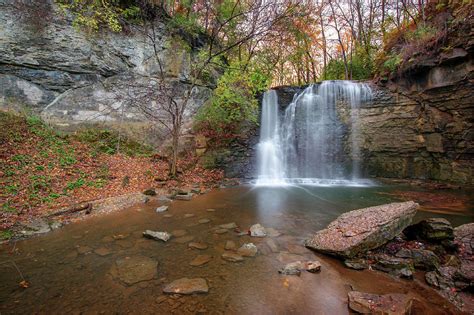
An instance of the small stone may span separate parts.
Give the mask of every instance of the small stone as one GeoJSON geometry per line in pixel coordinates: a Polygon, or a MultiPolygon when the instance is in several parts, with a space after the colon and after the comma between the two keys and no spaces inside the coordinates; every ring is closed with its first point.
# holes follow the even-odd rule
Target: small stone
{"type": "Polygon", "coordinates": [[[222,229],[232,229],[237,228],[237,227],[236,223],[232,222],[233,223],[229,223],[220,225],[218,226],[222,229]]]}
{"type": "Polygon", "coordinates": [[[223,259],[230,262],[240,262],[244,260],[242,256],[234,253],[227,252],[221,255],[222,259],[223,259]]]}
{"type": "Polygon", "coordinates": [[[173,216],[172,214],[166,214],[164,215],[163,216],[163,217],[168,218],[174,217],[173,216]]]}
{"type": "Polygon", "coordinates": [[[101,247],[96,249],[95,248],[94,253],[95,253],[100,256],[105,256],[110,254],[111,252],[111,250],[107,248],[103,247],[101,247]]]}
{"type": "Polygon", "coordinates": [[[190,218],[195,216],[195,214],[186,214],[185,213],[184,218],[190,218]]]}
{"type": "Polygon", "coordinates": [[[204,218],[205,219],[202,219],[198,220],[198,223],[203,224],[204,224],[208,223],[212,220],[204,218]]]}
{"type": "Polygon", "coordinates": [[[206,264],[212,260],[212,256],[208,255],[198,255],[197,257],[193,259],[190,263],[191,266],[201,266],[206,264]]]}
{"type": "Polygon", "coordinates": [[[184,236],[182,237],[181,237],[174,239],[174,242],[182,244],[187,243],[193,240],[194,240],[194,236],[184,236]]]}
{"type": "Polygon", "coordinates": [[[277,253],[279,252],[278,247],[274,240],[272,239],[268,239],[266,242],[266,243],[270,249],[273,253],[277,253]]]}
{"type": "Polygon", "coordinates": [[[144,191],[143,194],[149,196],[156,196],[157,194],[155,190],[153,189],[148,189],[144,191]]]}
{"type": "Polygon", "coordinates": [[[304,267],[303,263],[300,261],[296,261],[298,262],[294,262],[286,264],[285,267],[284,267],[278,271],[280,274],[287,275],[298,275],[298,277],[301,273],[301,271],[304,267]]]}
{"type": "Polygon", "coordinates": [[[264,237],[267,235],[265,229],[262,225],[258,224],[255,224],[250,227],[250,236],[255,237],[264,237]]]}
{"type": "Polygon", "coordinates": [[[120,240],[125,239],[130,235],[128,234],[115,234],[114,236],[113,234],[113,239],[116,240],[120,240]]]}
{"type": "Polygon", "coordinates": [[[195,249],[204,250],[208,248],[208,245],[206,243],[200,242],[192,242],[188,244],[188,247],[191,248],[195,249]]]}
{"type": "Polygon", "coordinates": [[[228,232],[228,230],[226,229],[218,229],[214,231],[214,233],[219,234],[223,234],[228,232]]]}
{"type": "Polygon", "coordinates": [[[157,240],[160,240],[166,242],[171,238],[171,234],[170,234],[166,232],[160,232],[156,231],[146,230],[147,231],[143,232],[143,236],[146,238],[157,240]]]}
{"type": "Polygon", "coordinates": [[[217,210],[213,209],[206,209],[207,212],[214,212],[217,210]]]}
{"type": "Polygon", "coordinates": [[[173,197],[175,198],[173,199],[185,201],[189,201],[192,200],[193,194],[191,193],[187,194],[179,194],[173,197]]]}
{"type": "Polygon", "coordinates": [[[196,278],[192,279],[184,278],[176,280],[166,286],[163,290],[164,293],[173,294],[189,295],[195,293],[208,293],[209,287],[206,280],[202,278],[196,278]]]}
{"type": "Polygon", "coordinates": [[[236,243],[234,241],[228,240],[227,242],[226,240],[225,249],[226,250],[235,250],[236,248],[236,243]]]}
{"type": "Polygon", "coordinates": [[[51,229],[54,230],[61,228],[63,224],[62,223],[58,221],[55,221],[51,223],[50,226],[51,229]]]}
{"type": "Polygon", "coordinates": [[[319,261],[313,260],[315,261],[309,261],[305,263],[305,267],[306,271],[313,273],[319,272],[321,269],[321,263],[319,261]]]}
{"type": "Polygon", "coordinates": [[[156,207],[156,212],[159,213],[167,211],[169,207],[165,205],[164,205],[162,206],[161,206],[157,208],[156,207]]]}
{"type": "Polygon", "coordinates": [[[258,250],[256,246],[252,243],[245,243],[247,244],[243,244],[237,251],[238,254],[245,257],[253,257],[257,254],[258,250]]]}
{"type": "Polygon", "coordinates": [[[77,252],[80,254],[86,254],[91,252],[92,250],[92,248],[88,246],[80,246],[77,248],[77,252]]]}
{"type": "Polygon", "coordinates": [[[175,237],[181,237],[187,234],[187,231],[185,230],[174,230],[170,233],[175,237]]]}
{"type": "Polygon", "coordinates": [[[366,260],[362,259],[348,259],[344,261],[344,265],[349,268],[357,270],[363,270],[368,268],[368,264],[366,260]]]}

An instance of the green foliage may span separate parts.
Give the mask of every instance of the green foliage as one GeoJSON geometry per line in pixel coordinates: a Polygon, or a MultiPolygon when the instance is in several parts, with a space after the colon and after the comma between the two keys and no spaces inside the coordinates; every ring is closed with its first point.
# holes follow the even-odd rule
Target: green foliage
{"type": "Polygon", "coordinates": [[[12,231],[7,229],[8,230],[4,230],[0,231],[0,240],[8,240],[12,238],[13,237],[13,233],[12,231]]]}
{"type": "Polygon", "coordinates": [[[401,63],[402,62],[402,58],[397,54],[390,56],[383,64],[383,66],[384,70],[390,73],[391,73],[395,72],[401,63]]]}
{"type": "Polygon", "coordinates": [[[325,69],[324,70],[323,78],[321,79],[328,80],[343,80],[345,77],[345,70],[344,63],[342,59],[331,59],[333,60],[329,61],[325,69]]]}
{"type": "MultiPolygon", "coordinates": [[[[361,47],[357,47],[354,52],[352,58],[348,63],[348,75],[354,80],[364,80],[369,79],[373,77],[374,68],[373,53],[373,49],[369,49],[369,53],[361,47]]],[[[345,79],[345,71],[344,62],[342,57],[337,59],[333,59],[329,61],[321,79],[328,80],[341,80],[345,79]]]]}
{"type": "Polygon", "coordinates": [[[80,130],[75,134],[75,138],[82,142],[89,144],[92,148],[95,154],[100,153],[104,153],[112,155],[117,153],[117,148],[120,148],[120,152],[130,156],[150,156],[154,150],[148,146],[123,136],[120,138],[117,132],[109,130],[91,128],[80,130]],[[118,145],[120,141],[120,146],[118,145]]]}
{"type": "Polygon", "coordinates": [[[209,102],[201,108],[196,117],[196,125],[198,129],[203,128],[208,128],[218,132],[233,132],[238,130],[241,123],[246,122],[257,123],[258,113],[258,102],[256,98],[257,94],[267,89],[269,82],[269,77],[258,69],[254,68],[241,66],[237,63],[233,63],[219,79],[217,86],[209,102]]]}
{"type": "Polygon", "coordinates": [[[56,3],[63,12],[70,12],[73,16],[73,25],[76,27],[84,27],[87,29],[94,31],[98,31],[100,27],[106,27],[115,32],[120,32],[122,29],[122,25],[121,20],[136,21],[140,14],[140,8],[132,3],[133,4],[123,4],[127,1],[113,0],[55,0],[56,3]]]}

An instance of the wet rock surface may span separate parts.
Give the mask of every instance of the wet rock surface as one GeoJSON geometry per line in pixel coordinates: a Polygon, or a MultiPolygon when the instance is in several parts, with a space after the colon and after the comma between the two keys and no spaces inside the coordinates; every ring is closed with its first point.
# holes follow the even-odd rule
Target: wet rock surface
{"type": "Polygon", "coordinates": [[[130,257],[126,257],[122,258],[116,260],[115,265],[115,270],[112,271],[120,281],[127,285],[132,285],[139,282],[144,281],[151,280],[155,278],[157,271],[158,262],[148,257],[142,256],[134,256],[130,257]]]}
{"type": "Polygon", "coordinates": [[[238,254],[245,257],[253,257],[257,254],[258,250],[258,248],[252,243],[245,243],[247,244],[243,244],[237,251],[238,254]]]}
{"type": "Polygon", "coordinates": [[[316,233],[313,237],[305,242],[306,246],[317,251],[338,256],[351,258],[362,252],[379,247],[395,237],[403,231],[410,223],[419,205],[411,201],[403,203],[395,203],[356,210],[348,212],[340,216],[325,229],[316,233]]]}
{"type": "Polygon", "coordinates": [[[171,234],[167,233],[169,232],[164,232],[147,230],[144,232],[143,233],[143,237],[155,240],[166,242],[171,238],[171,234]]]}
{"type": "Polygon", "coordinates": [[[249,230],[250,230],[250,236],[257,237],[265,237],[267,234],[265,229],[262,225],[258,224],[254,224],[256,225],[252,225],[249,230]]]}
{"type": "Polygon", "coordinates": [[[349,308],[354,311],[361,314],[370,314],[393,315],[406,315],[411,314],[412,302],[413,299],[404,294],[390,294],[380,295],[354,291],[348,293],[349,308]]]}
{"type": "Polygon", "coordinates": [[[201,266],[206,264],[211,261],[213,257],[209,255],[198,255],[197,257],[193,259],[190,263],[191,266],[201,266]]]}
{"type": "Polygon", "coordinates": [[[231,262],[240,262],[244,261],[244,258],[240,255],[235,253],[229,252],[227,252],[221,255],[222,259],[231,262]]]}
{"type": "Polygon", "coordinates": [[[180,279],[176,280],[169,284],[164,287],[163,292],[170,294],[177,294],[188,295],[198,293],[209,293],[209,288],[208,284],[206,280],[202,278],[191,278],[193,279],[185,278],[180,279]]]}
{"type": "Polygon", "coordinates": [[[157,208],[156,207],[156,212],[159,213],[167,211],[169,207],[165,205],[164,205],[162,206],[161,206],[157,208]]]}

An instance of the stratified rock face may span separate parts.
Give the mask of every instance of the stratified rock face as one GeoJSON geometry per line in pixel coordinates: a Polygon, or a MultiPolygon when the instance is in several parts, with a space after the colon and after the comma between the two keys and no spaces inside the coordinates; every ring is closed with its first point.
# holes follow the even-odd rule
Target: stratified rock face
{"type": "MultiPolygon", "coordinates": [[[[188,90],[190,64],[192,58],[183,41],[172,38],[163,23],[158,20],[155,24],[155,40],[156,54],[148,33],[137,28],[131,29],[127,34],[102,31],[91,34],[73,27],[70,19],[57,11],[57,6],[51,4],[43,23],[39,26],[25,18],[20,18],[28,12],[20,12],[6,1],[0,0],[5,3],[0,11],[0,79],[0,107],[15,106],[26,106],[33,109],[49,120],[67,128],[79,123],[103,122],[112,123],[123,120],[139,127],[144,118],[141,112],[131,107],[131,100],[136,99],[146,91],[153,88],[153,82],[149,76],[158,76],[160,67],[157,60],[162,62],[167,84],[173,86],[177,100],[188,90]]],[[[210,88],[199,87],[193,90],[192,97],[185,115],[189,117],[206,101],[210,94],[210,88]]]]}
{"type": "Polygon", "coordinates": [[[325,229],[318,232],[310,239],[306,241],[305,245],[312,249],[325,253],[347,258],[353,257],[359,253],[376,248],[384,244],[402,232],[410,223],[418,208],[418,204],[412,201],[400,203],[394,203],[351,211],[340,216],[325,229]]]}
{"type": "Polygon", "coordinates": [[[465,57],[438,66],[426,67],[417,73],[410,73],[387,86],[373,86],[373,101],[362,104],[358,114],[360,123],[360,142],[363,155],[363,164],[368,175],[380,177],[426,179],[430,179],[470,184],[474,183],[474,130],[473,126],[474,108],[474,68],[472,64],[473,48],[465,57]]]}
{"type": "Polygon", "coordinates": [[[349,308],[354,311],[361,314],[369,314],[392,315],[400,315],[411,314],[412,303],[413,299],[404,294],[394,294],[378,295],[355,291],[348,292],[349,308]]]}

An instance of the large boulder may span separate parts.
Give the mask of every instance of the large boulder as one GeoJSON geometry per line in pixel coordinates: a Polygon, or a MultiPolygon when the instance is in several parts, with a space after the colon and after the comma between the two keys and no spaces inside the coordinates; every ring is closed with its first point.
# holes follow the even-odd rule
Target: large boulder
{"type": "Polygon", "coordinates": [[[334,255],[345,258],[350,258],[355,256],[360,253],[379,247],[392,239],[399,234],[411,223],[412,219],[416,212],[418,204],[412,201],[406,202],[394,203],[351,211],[340,216],[325,229],[318,232],[310,239],[305,242],[306,247],[313,249],[320,252],[334,255]]]}

